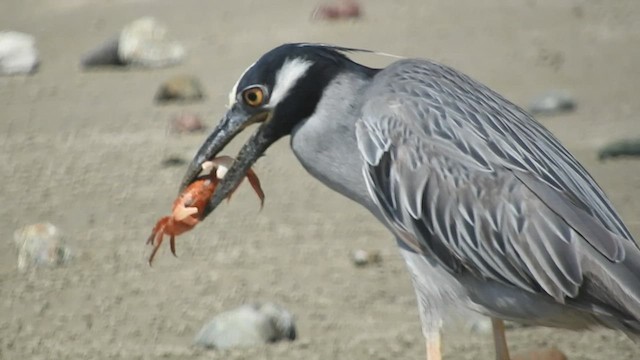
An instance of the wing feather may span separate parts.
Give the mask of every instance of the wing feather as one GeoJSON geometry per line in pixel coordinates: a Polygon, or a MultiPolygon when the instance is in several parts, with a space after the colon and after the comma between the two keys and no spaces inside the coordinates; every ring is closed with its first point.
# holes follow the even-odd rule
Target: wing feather
{"type": "Polygon", "coordinates": [[[590,246],[611,262],[622,261],[626,240],[637,245],[602,191],[585,170],[553,136],[530,116],[486,87],[446,67],[428,61],[402,60],[379,73],[367,94],[361,118],[356,125],[359,149],[365,161],[364,173],[370,193],[403,241],[414,250],[432,256],[451,271],[469,271],[479,276],[512,285],[531,292],[545,292],[563,303],[564,297],[576,297],[584,278],[579,257],[581,246],[590,246]]]}

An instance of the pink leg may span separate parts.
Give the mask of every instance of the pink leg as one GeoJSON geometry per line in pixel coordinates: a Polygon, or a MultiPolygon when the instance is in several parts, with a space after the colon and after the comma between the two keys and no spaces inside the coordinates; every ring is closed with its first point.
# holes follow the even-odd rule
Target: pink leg
{"type": "Polygon", "coordinates": [[[496,360],[510,360],[509,354],[506,337],[505,330],[504,322],[500,319],[492,318],[492,322],[494,342],[496,355],[496,360]]]}
{"type": "Polygon", "coordinates": [[[434,333],[430,334],[426,337],[426,360],[442,360],[441,345],[441,336],[439,332],[434,333]]]}

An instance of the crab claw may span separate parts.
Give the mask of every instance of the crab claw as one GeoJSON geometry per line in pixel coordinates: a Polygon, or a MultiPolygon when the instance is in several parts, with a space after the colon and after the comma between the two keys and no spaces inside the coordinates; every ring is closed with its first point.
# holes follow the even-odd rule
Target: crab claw
{"type": "Polygon", "coordinates": [[[213,169],[215,165],[214,164],[212,161],[206,161],[201,165],[202,171],[208,172],[212,170],[210,169],[213,169]]]}
{"type": "MultiPolygon", "coordinates": [[[[202,164],[203,170],[211,170],[215,169],[217,179],[223,179],[226,175],[229,169],[231,168],[235,161],[232,157],[226,156],[219,156],[211,161],[207,161],[202,164]]],[[[265,196],[260,183],[259,179],[254,171],[250,167],[246,173],[246,177],[248,180],[254,191],[260,199],[261,203],[260,209],[263,208],[265,196]]],[[[233,193],[241,183],[239,183],[227,197],[227,202],[229,202],[233,193]]]]}
{"type": "Polygon", "coordinates": [[[153,246],[153,249],[148,260],[149,267],[151,266],[154,258],[163,241],[163,234],[164,228],[170,220],[170,217],[161,217],[156,224],[153,229],[151,234],[148,239],[146,243],[153,246]]]}
{"type": "Polygon", "coordinates": [[[174,210],[172,214],[175,221],[182,221],[191,216],[198,213],[198,211],[197,207],[185,207],[184,204],[179,204],[174,210]]]}
{"type": "Polygon", "coordinates": [[[249,169],[246,174],[247,178],[255,193],[256,193],[260,200],[260,209],[262,210],[264,203],[265,196],[263,191],[261,187],[260,180],[252,169],[249,169]]]}

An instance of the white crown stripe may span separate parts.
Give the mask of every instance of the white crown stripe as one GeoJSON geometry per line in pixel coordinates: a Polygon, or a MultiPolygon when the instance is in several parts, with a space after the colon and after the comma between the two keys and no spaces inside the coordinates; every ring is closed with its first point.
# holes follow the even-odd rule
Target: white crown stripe
{"type": "Polygon", "coordinates": [[[238,88],[239,83],[247,72],[258,62],[255,62],[249,66],[240,76],[237,81],[234,85],[231,91],[228,96],[229,96],[229,101],[227,107],[230,108],[235,104],[236,100],[237,86],[238,88]]]}
{"type": "Polygon", "coordinates": [[[280,70],[277,72],[275,80],[274,88],[269,100],[269,106],[274,107],[287,96],[290,90],[295,86],[297,82],[313,64],[311,61],[305,60],[298,58],[294,58],[285,62],[280,70]]]}

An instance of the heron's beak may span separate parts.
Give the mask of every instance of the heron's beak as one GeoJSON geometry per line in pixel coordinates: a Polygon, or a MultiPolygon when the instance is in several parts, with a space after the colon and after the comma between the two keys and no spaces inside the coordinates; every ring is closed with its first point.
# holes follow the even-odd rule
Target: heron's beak
{"type": "MultiPolygon", "coordinates": [[[[216,157],[233,138],[248,126],[252,124],[265,121],[271,113],[267,111],[255,114],[248,114],[235,105],[225,115],[219,124],[204,142],[189,165],[180,187],[180,193],[197,178],[201,171],[203,163],[216,157]]],[[[269,131],[265,131],[269,123],[263,123],[242,148],[236,158],[234,163],[221,181],[200,218],[202,220],[210,214],[224,199],[228,197],[244,178],[248,170],[276,139],[268,135],[269,131]]]]}

